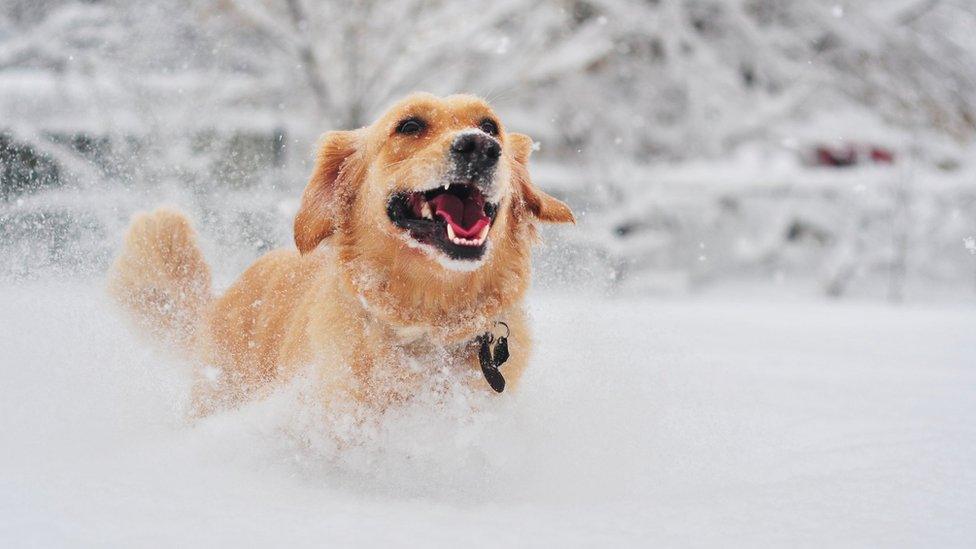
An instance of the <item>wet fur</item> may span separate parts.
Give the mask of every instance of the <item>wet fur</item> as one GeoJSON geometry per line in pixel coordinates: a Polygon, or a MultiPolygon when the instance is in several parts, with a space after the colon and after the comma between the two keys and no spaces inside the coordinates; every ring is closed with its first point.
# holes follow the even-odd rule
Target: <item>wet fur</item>
{"type": "Polygon", "coordinates": [[[443,98],[419,93],[399,102],[370,127],[326,134],[294,224],[296,250],[276,250],[259,259],[219,298],[210,295],[210,274],[189,223],[180,213],[165,209],[135,217],[110,278],[110,291],[148,331],[166,340],[200,367],[193,401],[200,414],[256,396],[311,364],[326,401],[353,399],[379,406],[408,397],[425,381],[423,369],[402,367],[406,362],[448,358],[478,390],[491,391],[481,374],[473,339],[500,319],[511,326],[511,359],[502,367],[510,389],[516,387],[529,359],[531,341],[522,301],[530,280],[530,249],[536,238],[536,221],[573,222],[570,208],[532,186],[527,168],[532,141],[526,136],[499,129],[503,152],[494,178],[502,205],[489,233],[490,251],[478,267],[464,272],[446,267],[428,252],[410,245],[385,214],[391,192],[422,189],[445,177],[450,169],[446,153],[453,137],[494,114],[481,99],[462,95],[443,98]],[[396,122],[408,116],[422,116],[430,122],[430,131],[420,138],[394,134],[396,122]]]}

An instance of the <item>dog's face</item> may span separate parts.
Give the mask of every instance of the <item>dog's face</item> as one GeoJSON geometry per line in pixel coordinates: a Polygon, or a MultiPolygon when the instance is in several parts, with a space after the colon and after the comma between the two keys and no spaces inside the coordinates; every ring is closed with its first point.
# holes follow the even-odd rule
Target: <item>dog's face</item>
{"type": "Polygon", "coordinates": [[[498,117],[483,100],[470,96],[437,97],[418,93],[398,103],[372,125],[359,130],[327,134],[296,222],[296,243],[304,254],[333,232],[356,225],[356,221],[366,219],[375,231],[415,250],[435,268],[470,270],[479,267],[488,257],[493,238],[497,238],[510,218],[501,213],[524,208],[537,219],[556,222],[574,221],[568,206],[532,187],[525,166],[531,150],[531,139],[521,134],[507,133],[498,117]]]}
{"type": "Polygon", "coordinates": [[[389,129],[389,137],[382,146],[377,174],[378,180],[390,182],[386,189],[387,216],[404,241],[445,266],[472,267],[479,265],[485,257],[489,246],[489,235],[503,199],[511,197],[511,170],[508,159],[502,158],[504,135],[496,116],[480,101],[472,99],[456,99],[449,102],[410,101],[403,108],[394,110],[383,122],[389,129]]]}
{"type": "Polygon", "coordinates": [[[417,93],[396,104],[376,122],[362,129],[327,133],[295,223],[295,241],[302,254],[313,250],[322,240],[336,234],[336,243],[347,262],[368,262],[371,270],[385,272],[388,280],[424,283],[437,275],[444,284],[457,283],[470,292],[482,291],[493,265],[517,262],[517,269],[527,270],[528,248],[534,240],[534,222],[573,222],[569,207],[532,186],[526,167],[533,143],[526,135],[507,132],[498,117],[482,99],[461,95],[442,98],[417,93]]]}

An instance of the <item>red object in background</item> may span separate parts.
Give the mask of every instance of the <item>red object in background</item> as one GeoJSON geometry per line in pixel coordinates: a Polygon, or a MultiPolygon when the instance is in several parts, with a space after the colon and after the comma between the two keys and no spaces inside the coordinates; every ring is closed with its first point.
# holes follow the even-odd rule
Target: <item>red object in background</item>
{"type": "Polygon", "coordinates": [[[838,147],[832,147],[825,145],[817,146],[815,150],[816,164],[821,166],[838,167],[846,167],[855,165],[869,160],[874,163],[893,164],[895,154],[889,149],[878,146],[858,146],[849,144],[838,147]]]}
{"type": "Polygon", "coordinates": [[[831,148],[824,146],[817,147],[816,152],[818,165],[837,167],[844,167],[856,164],[857,160],[857,153],[853,146],[848,145],[841,148],[831,148]]]}
{"type": "Polygon", "coordinates": [[[883,163],[890,164],[894,163],[894,153],[888,149],[880,147],[873,147],[870,152],[871,159],[876,163],[883,163]]]}

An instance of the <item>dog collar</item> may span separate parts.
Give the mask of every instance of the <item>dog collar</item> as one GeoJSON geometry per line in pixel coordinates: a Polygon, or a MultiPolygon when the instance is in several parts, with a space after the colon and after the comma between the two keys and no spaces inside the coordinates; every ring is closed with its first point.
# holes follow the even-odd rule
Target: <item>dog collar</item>
{"type": "Polygon", "coordinates": [[[505,326],[506,334],[495,339],[493,332],[490,330],[474,338],[479,345],[479,361],[484,377],[493,390],[498,393],[504,392],[505,380],[498,368],[509,359],[508,339],[510,332],[509,326],[504,321],[496,321],[495,325],[505,326]],[[494,341],[494,350],[490,347],[494,341]]]}

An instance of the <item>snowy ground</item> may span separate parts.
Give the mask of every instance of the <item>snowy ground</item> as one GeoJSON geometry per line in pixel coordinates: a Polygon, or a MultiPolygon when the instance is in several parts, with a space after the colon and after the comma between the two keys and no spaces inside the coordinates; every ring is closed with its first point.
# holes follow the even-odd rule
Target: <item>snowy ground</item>
{"type": "Polygon", "coordinates": [[[668,546],[971,546],[976,535],[976,307],[957,305],[891,307],[879,304],[581,299],[537,294],[532,301],[539,350],[522,392],[503,396],[475,415],[423,408],[406,410],[373,439],[343,458],[301,441],[316,437],[296,432],[296,406],[287,394],[192,425],[181,420],[187,382],[182,368],[133,338],[94,285],[41,282],[2,286],[0,300],[0,546],[350,546],[585,546],[662,544],[668,546]]]}

